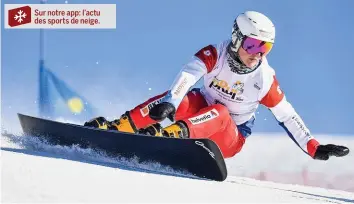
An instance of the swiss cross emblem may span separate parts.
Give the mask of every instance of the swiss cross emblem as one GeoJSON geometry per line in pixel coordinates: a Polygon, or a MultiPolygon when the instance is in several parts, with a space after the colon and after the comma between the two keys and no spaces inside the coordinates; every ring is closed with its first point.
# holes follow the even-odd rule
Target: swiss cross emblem
{"type": "Polygon", "coordinates": [[[208,50],[205,50],[203,53],[205,54],[203,55],[210,56],[211,54],[212,53],[208,50]]]}
{"type": "Polygon", "coordinates": [[[8,25],[12,27],[21,25],[29,23],[31,23],[31,7],[27,6],[25,6],[23,7],[16,8],[14,9],[8,10],[8,25]]]}

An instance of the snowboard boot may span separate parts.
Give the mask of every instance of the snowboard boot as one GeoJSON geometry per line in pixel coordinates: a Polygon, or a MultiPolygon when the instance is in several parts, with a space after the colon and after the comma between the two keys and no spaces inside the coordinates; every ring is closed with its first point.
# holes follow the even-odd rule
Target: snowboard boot
{"type": "Polygon", "coordinates": [[[138,132],[138,131],[135,125],[130,116],[129,112],[128,111],[119,118],[121,119],[117,119],[111,122],[111,129],[115,129],[121,132],[135,133],[138,132]]]}
{"type": "Polygon", "coordinates": [[[189,131],[187,125],[180,121],[176,121],[178,122],[174,123],[167,127],[163,128],[162,133],[163,136],[165,137],[182,138],[188,138],[189,136],[189,131]]]}
{"type": "Polygon", "coordinates": [[[154,124],[153,124],[145,128],[140,129],[138,133],[141,134],[153,136],[163,136],[162,133],[162,126],[158,123],[154,124]]]}
{"type": "Polygon", "coordinates": [[[139,130],[139,133],[142,134],[154,136],[170,137],[177,138],[188,138],[189,136],[188,137],[189,134],[187,126],[183,123],[181,122],[177,122],[175,123],[170,125],[170,126],[163,128],[162,127],[159,123],[154,124],[147,127],[139,130]]]}
{"type": "Polygon", "coordinates": [[[107,130],[109,125],[109,121],[108,121],[103,117],[97,117],[95,118],[94,118],[89,121],[84,123],[84,126],[97,128],[102,129],[103,129],[107,130]]]}
{"type": "Polygon", "coordinates": [[[84,126],[86,126],[98,128],[108,130],[116,130],[122,132],[135,133],[138,131],[137,130],[133,122],[130,117],[129,112],[127,112],[120,117],[120,118],[110,122],[111,121],[107,121],[104,117],[98,117],[91,120],[85,123],[84,126]]]}

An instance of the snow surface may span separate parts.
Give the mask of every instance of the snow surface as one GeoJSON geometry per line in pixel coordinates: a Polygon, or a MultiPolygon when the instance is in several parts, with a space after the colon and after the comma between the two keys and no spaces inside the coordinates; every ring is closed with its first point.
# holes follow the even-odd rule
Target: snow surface
{"type": "MultiPolygon", "coordinates": [[[[101,153],[88,149],[82,149],[75,147],[50,146],[34,138],[3,132],[1,138],[1,202],[68,202],[72,203],[83,202],[117,202],[166,203],[175,202],[182,203],[213,202],[217,203],[230,202],[255,202],[259,203],[272,202],[331,203],[354,203],[354,191],[350,192],[354,184],[350,173],[354,172],[353,153],[345,158],[334,158],[326,162],[318,162],[307,158],[288,138],[284,140],[278,137],[256,135],[248,140],[244,150],[235,158],[226,160],[229,173],[228,178],[223,182],[208,181],[194,178],[180,172],[174,172],[167,167],[162,167],[157,164],[139,164],[134,160],[129,161],[115,158],[110,158],[101,153]],[[295,175],[298,170],[303,171],[304,165],[310,173],[316,172],[326,176],[321,179],[336,178],[345,175],[349,175],[344,180],[350,183],[345,188],[342,181],[330,187],[338,190],[292,184],[285,184],[294,182],[275,175],[276,173],[299,179],[295,175]],[[252,175],[258,175],[259,170],[263,172],[261,179],[279,180],[283,184],[252,179],[252,175]],[[269,147],[271,141],[271,148],[260,148],[266,141],[269,147]],[[344,190],[337,189],[347,188],[344,190]]],[[[353,147],[354,141],[348,139],[338,140],[338,137],[324,137],[323,141],[328,142],[332,140],[353,147]]],[[[309,184],[321,186],[321,184],[309,184]]]]}

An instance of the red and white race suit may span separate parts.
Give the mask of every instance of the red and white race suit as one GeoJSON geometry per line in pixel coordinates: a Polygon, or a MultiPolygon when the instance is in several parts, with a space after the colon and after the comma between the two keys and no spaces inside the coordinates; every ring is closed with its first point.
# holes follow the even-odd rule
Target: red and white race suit
{"type": "Polygon", "coordinates": [[[310,132],[291,104],[289,103],[276,78],[274,69],[268,63],[267,59],[263,57],[261,63],[258,68],[251,72],[246,74],[239,74],[231,69],[227,60],[227,47],[231,40],[227,40],[217,45],[209,45],[199,50],[187,64],[185,64],[177,76],[169,90],[142,103],[130,111],[133,120],[138,128],[143,128],[155,122],[147,115],[152,106],[163,101],[167,101],[173,104],[177,109],[176,116],[176,120],[182,120],[187,124],[190,134],[190,138],[210,138],[218,144],[225,158],[233,156],[240,151],[247,137],[251,134],[251,129],[255,119],[255,113],[260,103],[270,109],[279,123],[286,131],[292,140],[306,153],[313,157],[319,144],[310,132]],[[203,77],[203,88],[190,90],[202,77],[203,77]]]}

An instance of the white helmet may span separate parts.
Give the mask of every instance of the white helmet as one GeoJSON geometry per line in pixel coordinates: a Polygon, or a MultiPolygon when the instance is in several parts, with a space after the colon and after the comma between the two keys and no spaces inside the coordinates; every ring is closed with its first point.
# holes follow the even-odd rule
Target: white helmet
{"type": "Polygon", "coordinates": [[[269,18],[263,14],[255,11],[247,11],[239,15],[238,15],[234,22],[232,30],[232,44],[231,49],[236,52],[240,47],[244,36],[252,37],[253,38],[267,42],[274,43],[275,39],[275,26],[269,18]]]}

